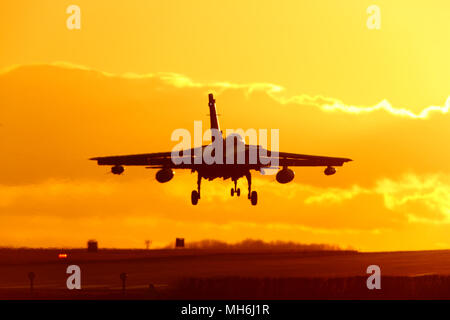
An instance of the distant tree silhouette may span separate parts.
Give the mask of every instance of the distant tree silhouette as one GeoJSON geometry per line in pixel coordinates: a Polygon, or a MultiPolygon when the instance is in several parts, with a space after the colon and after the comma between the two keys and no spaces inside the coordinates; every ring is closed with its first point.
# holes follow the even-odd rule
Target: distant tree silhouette
{"type": "Polygon", "coordinates": [[[205,239],[207,240],[203,240],[195,242],[190,242],[186,247],[193,249],[231,249],[254,250],[282,250],[309,251],[329,251],[342,250],[339,246],[326,244],[304,244],[293,242],[278,241],[268,242],[264,242],[263,240],[247,239],[237,243],[232,244],[217,240],[205,239]]]}

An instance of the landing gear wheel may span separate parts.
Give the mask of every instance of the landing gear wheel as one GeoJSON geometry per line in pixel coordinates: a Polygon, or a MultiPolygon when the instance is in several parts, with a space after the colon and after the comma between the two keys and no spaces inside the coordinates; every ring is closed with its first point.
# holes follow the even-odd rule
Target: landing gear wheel
{"type": "Polygon", "coordinates": [[[233,188],[231,190],[231,196],[234,196],[234,192],[235,192],[233,188]]]}
{"type": "Polygon", "coordinates": [[[251,204],[255,206],[257,203],[257,193],[256,191],[252,191],[250,199],[251,200],[251,204]]]}
{"type": "Polygon", "coordinates": [[[199,199],[199,195],[197,191],[195,190],[193,190],[191,194],[191,199],[192,205],[197,205],[199,199]]]}
{"type": "Polygon", "coordinates": [[[240,194],[241,191],[239,187],[236,192],[236,193],[239,198],[240,194]]]}

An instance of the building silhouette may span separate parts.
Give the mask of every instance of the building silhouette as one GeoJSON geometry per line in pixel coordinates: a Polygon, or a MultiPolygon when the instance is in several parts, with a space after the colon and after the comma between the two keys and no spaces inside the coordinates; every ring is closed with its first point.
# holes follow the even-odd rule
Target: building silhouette
{"type": "Polygon", "coordinates": [[[98,242],[95,240],[89,240],[87,244],[87,248],[88,252],[97,252],[98,250],[98,242]]]}

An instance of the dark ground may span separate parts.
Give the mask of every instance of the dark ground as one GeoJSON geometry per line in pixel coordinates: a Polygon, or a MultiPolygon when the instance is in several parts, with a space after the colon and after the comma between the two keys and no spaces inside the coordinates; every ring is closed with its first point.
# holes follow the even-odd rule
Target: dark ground
{"type": "Polygon", "coordinates": [[[0,249],[0,299],[279,299],[382,299],[439,298],[450,299],[450,251],[431,251],[376,253],[361,253],[350,251],[326,251],[314,252],[255,250],[184,249],[174,250],[101,250],[96,253],[89,253],[84,250],[67,250],[68,259],[58,259],[59,250],[41,249],[0,249]],[[66,267],[72,264],[80,265],[82,290],[67,290],[66,285],[66,267]],[[381,290],[368,290],[366,286],[366,268],[374,264],[381,267],[381,290]],[[126,291],[122,292],[122,284],[119,274],[127,272],[126,291]],[[31,271],[35,273],[34,289],[31,293],[28,275],[31,271]]]}

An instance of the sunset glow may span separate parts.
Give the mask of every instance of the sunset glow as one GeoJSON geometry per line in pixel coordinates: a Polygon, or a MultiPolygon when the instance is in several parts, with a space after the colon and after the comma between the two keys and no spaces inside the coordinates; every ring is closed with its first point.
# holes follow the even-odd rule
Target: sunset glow
{"type": "MultiPolygon", "coordinates": [[[[87,239],[97,238],[101,247],[144,248],[146,239],[151,239],[152,248],[166,246],[179,236],[191,242],[208,238],[235,243],[247,238],[329,244],[369,251],[450,249],[450,59],[450,26],[448,22],[449,2],[433,0],[421,4],[408,1],[376,1],[384,17],[380,30],[368,30],[366,9],[373,1],[204,1],[134,1],[123,2],[76,0],[81,10],[81,30],[68,30],[66,8],[73,2],[45,0],[40,1],[11,1],[1,3],[0,38],[3,47],[0,53],[0,218],[0,246],[54,247],[59,248],[84,247],[87,239]],[[111,175],[108,167],[100,167],[88,159],[95,156],[171,151],[176,143],[169,139],[176,128],[192,130],[196,119],[208,127],[207,94],[214,92],[222,129],[280,129],[280,151],[352,158],[333,176],[325,176],[322,168],[295,168],[295,180],[287,185],[278,184],[272,176],[253,175],[255,188],[260,196],[258,206],[252,208],[245,197],[230,198],[231,181],[205,181],[202,186],[202,201],[195,207],[191,205],[189,195],[196,185],[196,176],[180,170],[169,183],[161,184],[155,180],[155,170],[127,167],[123,175],[111,175]]],[[[246,180],[238,182],[240,189],[246,190],[246,180]]]]}

